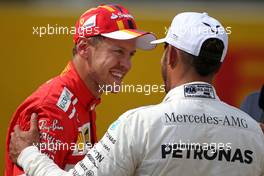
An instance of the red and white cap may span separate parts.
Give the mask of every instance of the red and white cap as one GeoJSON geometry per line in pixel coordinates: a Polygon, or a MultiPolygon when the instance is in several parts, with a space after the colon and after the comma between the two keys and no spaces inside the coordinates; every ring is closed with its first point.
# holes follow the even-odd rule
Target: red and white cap
{"type": "Polygon", "coordinates": [[[127,9],[122,6],[118,4],[111,4],[107,5],[101,5],[95,8],[92,8],[83,13],[77,22],[75,28],[74,42],[77,43],[79,38],[84,38],[99,35],[109,38],[119,40],[137,39],[137,48],[148,50],[155,48],[156,45],[150,44],[151,41],[156,40],[156,36],[152,33],[138,30],[133,16],[129,13],[127,9]]]}

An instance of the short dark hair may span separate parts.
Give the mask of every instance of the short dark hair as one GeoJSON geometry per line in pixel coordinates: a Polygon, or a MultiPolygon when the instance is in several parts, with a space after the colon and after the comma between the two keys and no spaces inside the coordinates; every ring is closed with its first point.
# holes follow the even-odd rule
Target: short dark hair
{"type": "MultiPolygon", "coordinates": [[[[99,43],[103,41],[102,40],[106,37],[104,37],[100,35],[96,35],[98,36],[89,37],[90,39],[90,44],[94,46],[95,46],[99,43]]],[[[73,56],[77,54],[77,47],[75,43],[74,46],[72,50],[73,56]]]]}
{"type": "Polygon", "coordinates": [[[192,55],[183,51],[182,50],[184,58],[185,65],[187,63],[192,65],[192,66],[195,70],[200,76],[206,76],[217,73],[221,66],[221,59],[223,52],[224,48],[224,44],[222,40],[215,38],[209,38],[203,42],[199,55],[197,56],[192,55]]]}

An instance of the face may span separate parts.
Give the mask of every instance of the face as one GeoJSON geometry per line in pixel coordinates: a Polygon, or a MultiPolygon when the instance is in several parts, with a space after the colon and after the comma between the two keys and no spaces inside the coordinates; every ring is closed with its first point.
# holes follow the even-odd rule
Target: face
{"type": "Polygon", "coordinates": [[[163,55],[161,59],[162,71],[161,69],[162,73],[162,77],[164,82],[165,88],[165,89],[166,94],[169,90],[168,74],[168,70],[167,61],[168,57],[167,59],[168,55],[168,44],[166,43],[165,42],[163,55]]]}
{"type": "Polygon", "coordinates": [[[131,68],[131,57],[135,54],[136,50],[136,39],[126,40],[117,40],[105,38],[102,42],[98,43],[93,49],[91,53],[91,70],[90,75],[95,82],[100,86],[100,88],[104,87],[104,90],[109,90],[107,91],[115,92],[113,86],[116,85],[121,85],[122,81],[124,77],[128,72],[131,68]],[[108,87],[108,89],[105,88],[108,87]]]}

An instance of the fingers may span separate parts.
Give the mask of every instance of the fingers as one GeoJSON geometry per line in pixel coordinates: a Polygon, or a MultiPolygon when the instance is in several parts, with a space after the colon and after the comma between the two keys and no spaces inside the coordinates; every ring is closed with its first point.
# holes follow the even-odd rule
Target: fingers
{"type": "Polygon", "coordinates": [[[9,152],[9,156],[11,160],[15,163],[17,162],[17,159],[22,150],[27,147],[31,145],[32,145],[33,142],[38,142],[39,140],[38,123],[37,118],[37,114],[35,113],[34,112],[31,116],[30,123],[30,127],[29,131],[22,131],[19,126],[20,125],[15,125],[14,130],[15,131],[10,134],[9,152]]]}
{"type": "Polygon", "coordinates": [[[10,136],[11,136],[10,139],[10,144],[15,143],[13,141],[15,137],[13,136],[15,135],[13,131],[10,136]]]}
{"type": "Polygon", "coordinates": [[[38,125],[37,114],[35,113],[34,112],[31,116],[30,123],[30,127],[29,131],[33,132],[38,131],[38,125]]]}
{"type": "Polygon", "coordinates": [[[10,136],[11,136],[10,140],[9,149],[10,152],[10,148],[13,148],[13,144],[14,142],[13,141],[15,137],[14,138],[14,133],[12,132],[10,136]]]}
{"type": "Polygon", "coordinates": [[[14,133],[17,134],[21,133],[21,129],[20,129],[19,125],[15,125],[14,129],[14,133]]]}
{"type": "Polygon", "coordinates": [[[14,141],[16,140],[15,135],[14,131],[13,133],[12,131],[11,136],[9,147],[9,157],[13,163],[17,163],[17,158],[16,153],[15,150],[16,152],[15,147],[15,142],[14,141]]]}

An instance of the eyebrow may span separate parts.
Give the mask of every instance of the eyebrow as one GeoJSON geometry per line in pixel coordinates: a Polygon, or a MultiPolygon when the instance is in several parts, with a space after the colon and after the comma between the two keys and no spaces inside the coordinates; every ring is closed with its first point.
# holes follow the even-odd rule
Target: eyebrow
{"type": "Polygon", "coordinates": [[[115,45],[111,45],[111,48],[118,49],[126,50],[124,49],[126,48],[119,46],[115,45]]]}
{"type": "MultiPolygon", "coordinates": [[[[111,48],[114,49],[120,49],[128,51],[127,50],[127,49],[121,46],[114,45],[113,44],[111,48]]],[[[134,50],[129,53],[134,53],[132,54],[136,53],[136,50],[134,50]]]]}

